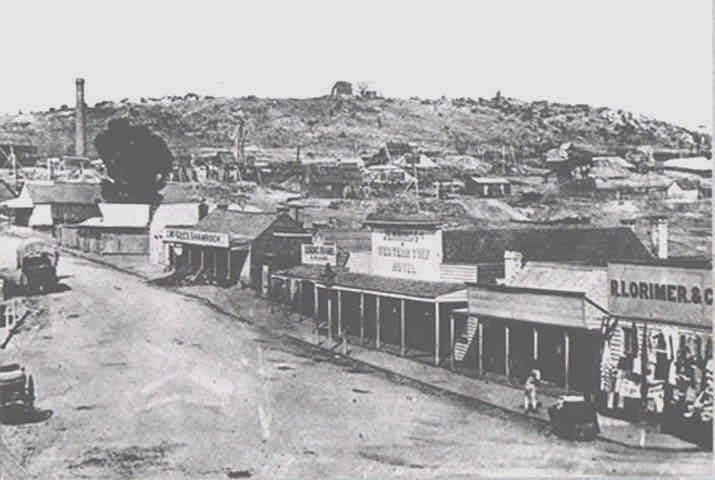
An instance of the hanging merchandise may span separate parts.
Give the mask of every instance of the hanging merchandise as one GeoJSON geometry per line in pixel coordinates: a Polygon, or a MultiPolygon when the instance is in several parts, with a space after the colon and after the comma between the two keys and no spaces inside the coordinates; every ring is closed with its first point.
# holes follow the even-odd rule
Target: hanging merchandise
{"type": "Polygon", "coordinates": [[[613,378],[611,362],[611,353],[610,348],[608,342],[604,342],[604,344],[601,361],[601,390],[607,392],[611,392],[613,388],[613,378]]]}
{"type": "Polygon", "coordinates": [[[632,373],[639,376],[642,375],[642,364],[641,359],[636,357],[633,362],[633,364],[632,373]]]}
{"type": "Polygon", "coordinates": [[[668,361],[674,360],[675,356],[674,348],[676,341],[676,334],[675,329],[669,326],[666,326],[661,328],[661,333],[665,342],[665,347],[668,361]]]}
{"type": "Polygon", "coordinates": [[[671,361],[670,364],[668,374],[668,384],[674,386],[676,385],[677,381],[677,366],[675,361],[671,361]]]}
{"type": "Polygon", "coordinates": [[[620,381],[618,393],[621,398],[632,398],[636,399],[641,398],[640,388],[640,384],[633,381],[633,380],[623,377],[620,381]]]}
{"type": "Polygon", "coordinates": [[[648,407],[649,411],[657,413],[663,413],[665,392],[663,383],[658,383],[649,386],[648,395],[648,407]]]}
{"type": "Polygon", "coordinates": [[[647,325],[648,324],[644,323],[644,327],[642,344],[642,348],[640,358],[642,377],[640,388],[641,396],[642,399],[648,399],[648,381],[649,373],[648,368],[649,364],[648,359],[648,338],[647,325]]]}

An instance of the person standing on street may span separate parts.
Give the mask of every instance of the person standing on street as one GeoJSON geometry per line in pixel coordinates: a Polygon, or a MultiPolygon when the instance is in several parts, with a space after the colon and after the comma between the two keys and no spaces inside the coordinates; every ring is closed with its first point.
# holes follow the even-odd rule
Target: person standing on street
{"type": "Polygon", "coordinates": [[[524,409],[526,413],[532,412],[536,412],[538,408],[537,389],[540,379],[540,373],[538,369],[533,369],[528,376],[525,382],[524,389],[524,409]]]}

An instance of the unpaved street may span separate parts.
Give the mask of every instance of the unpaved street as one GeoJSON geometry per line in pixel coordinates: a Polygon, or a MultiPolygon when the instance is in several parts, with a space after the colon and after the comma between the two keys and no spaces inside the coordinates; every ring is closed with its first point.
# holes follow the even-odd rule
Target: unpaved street
{"type": "MultiPolygon", "coordinates": [[[[1,469],[5,477],[55,478],[248,478],[464,478],[497,473],[511,476],[533,474],[535,468],[546,474],[707,474],[712,466],[709,454],[640,452],[602,443],[576,445],[554,439],[533,423],[511,418],[498,418],[390,381],[382,375],[353,368],[215,312],[199,302],[160,288],[150,287],[137,278],[64,255],[59,269],[68,290],[31,300],[39,311],[1,355],[2,364],[16,359],[35,375],[39,408],[53,412],[48,420],[19,426],[0,426],[1,469]]],[[[14,261],[14,239],[1,238],[2,266],[14,261]]]]}

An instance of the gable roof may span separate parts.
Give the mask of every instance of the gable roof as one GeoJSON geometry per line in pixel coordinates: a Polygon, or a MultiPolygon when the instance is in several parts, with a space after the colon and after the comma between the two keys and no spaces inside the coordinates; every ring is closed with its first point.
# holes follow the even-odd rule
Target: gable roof
{"type": "Polygon", "coordinates": [[[69,182],[57,182],[53,183],[27,183],[25,185],[33,204],[55,204],[59,203],[70,204],[96,204],[101,198],[101,185],[97,183],[69,182]]]}
{"type": "Polygon", "coordinates": [[[0,179],[0,202],[16,198],[17,195],[13,188],[4,180],[0,179]]]}
{"type": "Polygon", "coordinates": [[[228,210],[223,208],[216,208],[193,227],[195,230],[211,232],[227,233],[234,237],[240,238],[241,237],[254,239],[266,230],[275,222],[279,222],[279,226],[277,230],[288,233],[305,233],[305,230],[286,213],[266,212],[257,213],[232,210],[228,210]]]}
{"type": "Polygon", "coordinates": [[[508,184],[511,182],[507,179],[502,177],[489,177],[471,176],[470,179],[476,183],[483,184],[508,184]]]}
{"type": "Polygon", "coordinates": [[[712,172],[713,161],[704,157],[692,157],[690,158],[677,158],[664,161],[663,166],[665,169],[686,170],[702,172],[712,172]]]}
{"type": "Polygon", "coordinates": [[[169,182],[159,191],[160,199],[160,203],[164,204],[179,203],[198,203],[201,199],[198,193],[194,189],[193,185],[183,183],[169,182]]]}
{"type": "Polygon", "coordinates": [[[635,260],[647,260],[652,258],[652,254],[629,228],[623,227],[609,228],[536,229],[459,230],[443,231],[443,258],[445,263],[467,263],[471,264],[490,263],[503,264],[505,250],[512,250],[521,252],[525,261],[548,261],[582,263],[592,265],[605,265],[610,259],[625,258],[635,260]]]}

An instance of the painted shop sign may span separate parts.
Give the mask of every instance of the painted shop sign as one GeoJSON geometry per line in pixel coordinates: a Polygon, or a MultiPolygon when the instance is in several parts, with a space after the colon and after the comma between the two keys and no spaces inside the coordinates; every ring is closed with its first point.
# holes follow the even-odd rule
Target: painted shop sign
{"type": "Polygon", "coordinates": [[[707,288],[702,290],[700,286],[692,286],[669,284],[662,284],[639,281],[614,280],[610,280],[610,287],[611,295],[617,297],[625,297],[636,298],[642,300],[665,301],[677,303],[688,303],[712,305],[713,299],[713,293],[712,288],[707,288]]]}
{"type": "Polygon", "coordinates": [[[409,229],[387,230],[373,232],[372,240],[373,272],[379,275],[402,278],[426,280],[434,280],[439,278],[439,266],[441,262],[441,232],[409,229]]]}
{"type": "Polygon", "coordinates": [[[305,244],[301,245],[301,260],[303,264],[309,264],[322,265],[329,264],[332,266],[337,266],[337,246],[333,243],[321,243],[317,244],[305,244]]]}
{"type": "Polygon", "coordinates": [[[651,266],[624,264],[609,264],[609,310],[616,316],[650,319],[711,328],[713,296],[711,270],[665,266],[651,266]]]}
{"type": "Polygon", "coordinates": [[[164,242],[175,242],[215,247],[228,248],[229,244],[229,234],[225,233],[211,232],[207,232],[192,230],[182,229],[166,228],[164,235],[164,242]]]}

